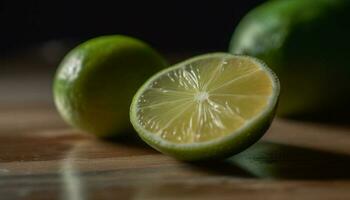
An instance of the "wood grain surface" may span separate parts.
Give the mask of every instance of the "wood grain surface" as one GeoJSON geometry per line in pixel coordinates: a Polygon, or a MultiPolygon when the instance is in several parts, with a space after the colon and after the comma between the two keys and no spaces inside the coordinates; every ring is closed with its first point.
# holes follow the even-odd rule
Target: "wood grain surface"
{"type": "Polygon", "coordinates": [[[68,127],[57,114],[51,101],[50,88],[52,74],[38,74],[28,77],[24,74],[11,73],[11,79],[0,75],[0,136],[0,199],[61,199],[72,200],[95,199],[242,199],[261,199],[275,200],[304,199],[327,200],[334,199],[350,199],[350,126],[344,126],[277,119],[262,140],[247,150],[224,161],[189,163],[181,162],[153,150],[138,139],[132,131],[129,136],[110,141],[99,140],[90,135],[68,127]]]}
{"type": "Polygon", "coordinates": [[[216,161],[197,163],[184,163],[157,152],[145,145],[135,137],[126,137],[113,141],[105,141],[99,140],[85,133],[71,129],[61,120],[52,105],[36,105],[0,108],[0,193],[1,199],[159,199],[177,199],[181,197],[187,199],[212,199],[216,197],[230,199],[234,198],[247,199],[350,199],[350,133],[348,127],[338,127],[277,119],[262,141],[240,154],[224,161],[216,161]]]}

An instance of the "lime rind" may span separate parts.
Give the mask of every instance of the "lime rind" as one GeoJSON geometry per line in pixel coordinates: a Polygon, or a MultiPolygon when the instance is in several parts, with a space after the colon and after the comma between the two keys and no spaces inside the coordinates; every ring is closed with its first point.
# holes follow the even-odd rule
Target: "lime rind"
{"type": "Polygon", "coordinates": [[[220,53],[212,53],[199,56],[189,59],[159,72],[146,81],[134,96],[130,110],[130,116],[131,122],[135,129],[143,140],[151,146],[159,151],[173,156],[182,160],[198,160],[225,157],[240,152],[254,143],[261,138],[268,128],[274,116],[280,90],[279,80],[273,71],[269,68],[261,61],[253,57],[228,54],[218,52],[220,53]],[[273,91],[269,98],[268,103],[262,111],[252,118],[246,121],[244,125],[237,129],[232,133],[209,141],[181,144],[168,141],[161,138],[162,137],[147,130],[140,125],[137,119],[138,100],[146,89],[159,77],[166,73],[183,67],[188,64],[198,60],[216,57],[220,58],[224,57],[246,59],[254,62],[263,70],[267,73],[272,80],[272,89],[273,91]]]}
{"type": "Polygon", "coordinates": [[[129,119],[129,108],[133,95],[149,76],[167,66],[166,62],[156,50],[141,40],[127,36],[121,35],[107,35],[91,39],[81,44],[74,48],[64,57],[57,70],[52,85],[53,99],[58,112],[67,123],[74,127],[100,137],[116,137],[128,132],[132,128],[129,119]],[[117,85],[125,87],[120,90],[116,90],[117,85]]]}

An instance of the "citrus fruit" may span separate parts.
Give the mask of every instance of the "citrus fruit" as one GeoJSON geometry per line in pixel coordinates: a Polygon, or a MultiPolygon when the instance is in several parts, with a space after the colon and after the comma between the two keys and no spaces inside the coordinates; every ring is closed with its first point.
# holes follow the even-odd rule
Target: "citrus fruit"
{"type": "Polygon", "coordinates": [[[131,127],[128,114],[131,101],[133,96],[136,91],[148,77],[166,66],[165,62],[159,54],[149,46],[143,42],[137,39],[121,35],[113,35],[111,36],[102,36],[87,41],[71,50],[65,57],[61,63],[56,73],[53,86],[54,101],[59,112],[68,123],[78,128],[101,137],[114,136],[131,127]]]}
{"type": "Polygon", "coordinates": [[[327,116],[323,113],[339,113],[349,111],[347,104],[350,99],[350,62],[348,58],[350,50],[350,1],[344,0],[284,0],[282,1],[268,1],[247,14],[238,25],[233,35],[229,48],[231,53],[254,56],[263,60],[274,70],[280,79],[282,88],[278,113],[285,116],[327,116]]]}
{"type": "Polygon", "coordinates": [[[175,65],[156,74],[147,81],[138,91],[134,97],[130,111],[131,122],[141,138],[151,146],[162,152],[183,160],[196,160],[227,157],[234,154],[250,146],[262,136],[269,126],[274,115],[279,93],[279,82],[273,72],[257,59],[245,56],[237,56],[225,53],[213,53],[195,57],[175,65]]]}

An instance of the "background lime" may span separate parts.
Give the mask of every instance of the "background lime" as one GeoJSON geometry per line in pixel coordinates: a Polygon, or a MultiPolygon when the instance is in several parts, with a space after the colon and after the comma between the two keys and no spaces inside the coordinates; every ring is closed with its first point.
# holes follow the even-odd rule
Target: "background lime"
{"type": "Polygon", "coordinates": [[[279,0],[267,2],[248,13],[239,24],[232,38],[229,50],[233,53],[255,56],[265,61],[276,73],[280,79],[282,87],[279,110],[279,114],[289,116],[297,116],[304,115],[315,116],[325,112],[329,114],[349,111],[349,106],[346,106],[350,98],[350,63],[349,59],[350,45],[350,1],[344,0],[279,0]]]}
{"type": "Polygon", "coordinates": [[[164,67],[166,63],[162,57],[149,46],[141,41],[130,37],[119,35],[112,36],[104,36],[92,39],[78,46],[69,52],[60,65],[57,71],[53,87],[54,99],[58,110],[62,116],[67,122],[76,127],[99,136],[110,136],[118,134],[130,127],[129,116],[129,107],[133,95],[138,87],[152,74],[164,67]]]}

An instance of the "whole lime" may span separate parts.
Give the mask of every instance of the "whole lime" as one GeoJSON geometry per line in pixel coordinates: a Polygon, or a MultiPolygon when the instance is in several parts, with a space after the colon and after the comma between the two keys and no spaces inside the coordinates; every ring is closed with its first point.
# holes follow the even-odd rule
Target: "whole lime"
{"type": "Polygon", "coordinates": [[[236,54],[244,54],[257,57],[265,61],[277,74],[281,82],[281,94],[278,114],[286,116],[314,116],[326,113],[331,114],[349,111],[347,103],[350,99],[350,29],[350,1],[346,0],[276,0],[267,2],[249,12],[242,20],[236,29],[231,41],[229,52],[236,54]]]}
{"type": "Polygon", "coordinates": [[[148,45],[137,39],[121,35],[113,35],[111,36],[103,36],[92,39],[76,47],[67,54],[61,63],[58,69],[54,80],[53,87],[54,101],[59,112],[66,122],[80,129],[102,137],[117,135],[131,127],[129,120],[129,108],[132,98],[138,87],[140,87],[147,78],[167,65],[165,60],[153,49],[148,45]]]}

